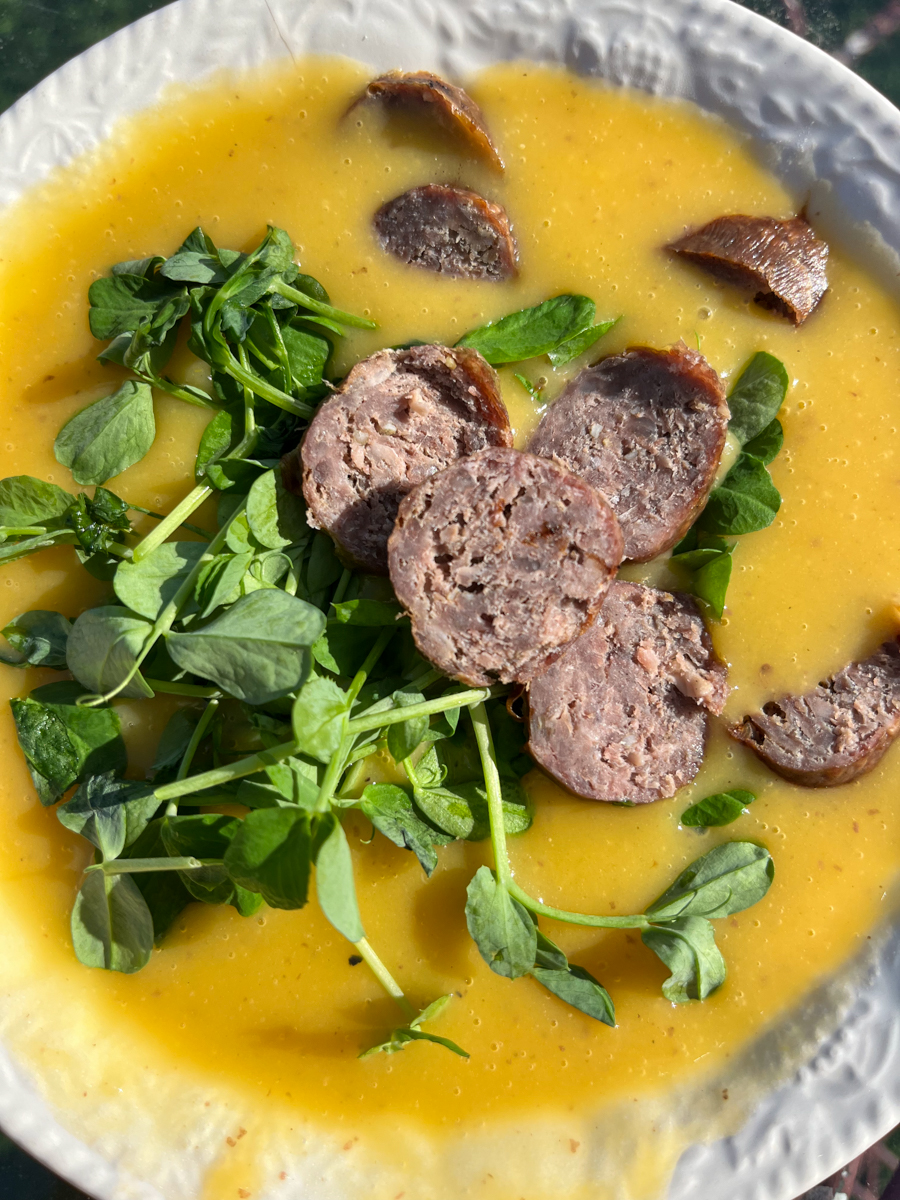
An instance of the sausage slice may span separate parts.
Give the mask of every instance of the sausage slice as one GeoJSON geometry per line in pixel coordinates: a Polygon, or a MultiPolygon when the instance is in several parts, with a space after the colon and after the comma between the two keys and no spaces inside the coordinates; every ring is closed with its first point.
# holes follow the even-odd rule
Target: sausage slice
{"type": "Polygon", "coordinates": [[[721,713],[727,693],[726,668],[715,655],[698,608],[690,597],[617,580],[612,584],[596,622],[554,662],[532,679],[528,689],[529,753],[551,775],[571,791],[587,799],[639,803],[670,797],[696,775],[703,758],[708,712],[721,713]]]}
{"type": "Polygon", "coordinates": [[[725,442],[729,412],[722,383],[704,358],[681,343],[666,352],[640,347],[603,360],[577,374],[543,418],[531,440],[529,451],[557,461],[604,493],[619,519],[625,540],[625,558],[639,562],[648,561],[675,545],[699,514],[712,487],[725,442]]]}
{"type": "Polygon", "coordinates": [[[504,164],[497,148],[490,135],[482,110],[464,90],[427,71],[407,73],[393,70],[370,81],[364,93],[351,107],[372,100],[377,100],[391,107],[414,107],[432,115],[443,125],[464,138],[473,151],[484,157],[500,170],[504,170],[504,164]]]}
{"type": "Polygon", "coordinates": [[[829,787],[848,783],[874,768],[900,732],[900,646],[896,640],[884,643],[870,658],[852,663],[802,696],[785,696],[764,705],[762,711],[746,716],[743,721],[729,728],[730,735],[752,749],[773,770],[790,781],[806,787],[829,787]]]}
{"type": "Polygon", "coordinates": [[[415,488],[403,501],[389,543],[390,576],[397,596],[411,616],[413,635],[420,652],[446,673],[473,686],[526,680],[548,663],[594,619],[621,558],[622,541],[616,517],[603,498],[589,485],[553,463],[513,449],[491,448],[459,461],[415,488]]]}
{"type": "Polygon", "coordinates": [[[440,184],[431,184],[415,188],[384,204],[375,214],[374,225],[382,249],[408,264],[450,276],[475,280],[502,281],[517,275],[517,248],[505,210],[473,191],[440,184]]]}
{"type": "Polygon", "coordinates": [[[311,525],[329,531],[348,562],[375,573],[387,574],[387,542],[401,500],[411,488],[457,459],[490,446],[511,446],[512,434],[494,371],[474,349],[426,345],[403,350],[383,350],[358,363],[315,415],[300,446],[282,460],[285,487],[298,493],[298,465],[302,465],[302,488],[311,525]]]}
{"type": "Polygon", "coordinates": [[[828,245],[816,237],[806,220],[799,216],[786,220],[735,214],[721,217],[669,244],[667,249],[704,268],[719,279],[753,293],[756,303],[786,317],[799,326],[815,309],[827,289],[826,269],[828,245]]]}

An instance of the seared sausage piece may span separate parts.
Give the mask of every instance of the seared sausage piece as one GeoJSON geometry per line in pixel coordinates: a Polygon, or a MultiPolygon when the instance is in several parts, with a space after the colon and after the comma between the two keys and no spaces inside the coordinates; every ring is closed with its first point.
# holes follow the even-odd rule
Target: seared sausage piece
{"type": "Polygon", "coordinates": [[[788,220],[740,215],[729,215],[718,218],[672,243],[666,248],[704,268],[719,279],[753,293],[757,303],[786,317],[799,326],[814,310],[827,289],[826,267],[829,246],[816,237],[808,223],[800,216],[788,220]]]}
{"type": "Polygon", "coordinates": [[[532,679],[528,689],[529,753],[551,775],[575,794],[594,800],[646,803],[671,796],[695,776],[703,759],[708,712],[720,713],[727,695],[726,668],[715,655],[698,608],[692,598],[618,580],[611,587],[596,622],[554,662],[532,679]]]}
{"type": "Polygon", "coordinates": [[[399,600],[411,615],[413,635],[420,652],[446,673],[473,686],[527,680],[556,655],[594,619],[621,558],[622,542],[617,520],[603,498],[589,485],[547,460],[509,448],[491,448],[457,462],[413,490],[402,503],[389,544],[390,577],[399,600]]]}
{"type": "Polygon", "coordinates": [[[864,661],[851,663],[804,695],[782,697],[763,706],[762,712],[751,714],[729,729],[732,736],[755,751],[770,768],[791,782],[810,787],[829,787],[847,783],[873,769],[900,732],[900,644],[890,640],[864,661]]]}
{"type": "Polygon", "coordinates": [[[637,347],[586,368],[575,377],[545,415],[530,441],[529,451],[561,463],[603,492],[619,519],[625,541],[625,559],[641,562],[650,560],[676,544],[699,514],[713,485],[726,437],[729,413],[721,380],[701,355],[681,343],[666,352],[637,347]]]}
{"type": "Polygon", "coordinates": [[[371,100],[378,100],[391,107],[416,107],[435,117],[441,124],[462,136],[474,151],[486,158],[501,171],[505,167],[497,148],[490,135],[481,109],[464,90],[427,71],[408,73],[393,71],[372,80],[361,97],[352,106],[371,100]]]}
{"type": "Polygon", "coordinates": [[[387,543],[401,499],[411,488],[457,459],[492,445],[511,446],[512,436],[507,412],[501,398],[495,372],[475,350],[427,345],[404,350],[382,350],[354,366],[339,389],[319,408],[300,446],[283,460],[285,487],[297,492],[298,458],[302,463],[302,489],[311,525],[329,531],[346,560],[371,572],[387,574],[387,543]]]}
{"type": "Polygon", "coordinates": [[[384,204],[375,214],[374,225],[382,248],[405,263],[450,276],[475,280],[502,281],[517,275],[517,251],[507,214],[503,208],[486,200],[476,192],[447,185],[431,184],[415,188],[384,204]]]}

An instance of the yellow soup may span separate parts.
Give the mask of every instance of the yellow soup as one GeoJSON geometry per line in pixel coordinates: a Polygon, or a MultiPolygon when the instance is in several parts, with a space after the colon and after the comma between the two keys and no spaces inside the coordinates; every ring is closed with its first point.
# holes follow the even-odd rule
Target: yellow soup
{"type": "MultiPolygon", "coordinates": [[[[377,1196],[488,1195],[508,1200],[571,1196],[600,1176],[609,1195],[655,1196],[681,1142],[659,1133],[677,1095],[699,1078],[738,1079],[747,1047],[863,946],[885,912],[900,839],[900,748],[859,782],[831,791],[808,791],[779,780],[716,728],[699,779],[674,799],[633,810],[575,799],[534,770],[525,781],[536,808],[532,830],[511,842],[512,863],[522,886],[552,905],[593,913],[639,913],[691,861],[722,839],[759,839],[775,856],[776,880],[764,902],[716,926],[729,979],[709,1001],[674,1007],[659,991],[667,971],[635,934],[546,924],[547,933],[612,992],[619,1024],[612,1030],[576,1012],[527,979],[512,983],[491,973],[465,930],[465,885],[490,858],[489,843],[450,845],[428,881],[412,855],[389,844],[355,811],[346,819],[367,935],[416,1004],[454,994],[435,1031],[464,1045],[468,1061],[426,1044],[359,1062],[356,1055],[396,1023],[390,1002],[315,906],[242,918],[230,907],[189,906],[146,968],[132,977],[88,969],[74,959],[67,925],[87,846],[38,805],[7,710],[2,717],[0,932],[6,1036],[80,1135],[119,1146],[134,1171],[165,1181],[164,1155],[197,1157],[187,1187],[208,1198],[260,1196],[304,1161],[313,1181],[324,1146],[342,1163],[321,1177],[377,1196]],[[703,834],[678,826],[687,803],[728,786],[752,789],[759,799],[733,826],[703,834]],[[621,1133],[600,1156],[590,1157],[606,1120],[621,1133]],[[654,1112],[641,1131],[627,1115],[654,1112]]],[[[800,691],[872,649],[895,629],[900,553],[900,462],[896,459],[897,307],[836,245],[831,247],[828,297],[799,330],[660,251],[682,229],[731,211],[790,216],[797,205],[733,131],[693,109],[520,64],[493,67],[470,84],[508,163],[502,178],[443,139],[368,115],[341,120],[367,73],[349,62],[310,59],[181,93],[123,126],[104,147],[56,174],[6,214],[0,235],[1,475],[30,474],[78,490],[53,457],[52,440],[65,418],[118,384],[124,373],[98,365],[86,318],[88,285],[118,260],[170,253],[198,223],[222,246],[251,247],[271,222],[291,234],[303,269],[323,281],[336,305],[377,319],[376,332],[354,332],[338,347],[340,369],[377,348],[414,339],[454,342],[467,329],[566,290],[595,298],[599,318],[623,316],[598,352],[686,340],[728,381],[759,348],[783,359],[793,383],[782,415],[786,447],[771,469],[784,503],[772,528],[740,539],[725,620],[710,631],[730,670],[732,719],[785,691],[800,691]],[[521,275],[504,285],[455,281],[402,265],[379,251],[370,224],[377,206],[412,186],[436,180],[471,186],[506,205],[520,245],[521,275]]],[[[208,413],[157,395],[157,441],[148,457],[109,485],[129,501],[167,512],[190,489],[194,453],[208,413]]],[[[5,569],[0,620],[40,607],[74,616],[109,594],[60,547],[5,569]]],[[[119,704],[135,768],[144,771],[176,700],[119,704]]],[[[537,420],[535,404],[506,367],[501,381],[520,445],[537,420]]],[[[20,694],[56,675],[1,669],[4,697],[20,694]]],[[[527,372],[545,375],[551,400],[567,376],[542,363],[527,372]]],[[[725,1100],[704,1110],[710,1133],[732,1114],[725,1100]]],[[[177,361],[183,378],[202,379],[186,350],[177,361]]]]}

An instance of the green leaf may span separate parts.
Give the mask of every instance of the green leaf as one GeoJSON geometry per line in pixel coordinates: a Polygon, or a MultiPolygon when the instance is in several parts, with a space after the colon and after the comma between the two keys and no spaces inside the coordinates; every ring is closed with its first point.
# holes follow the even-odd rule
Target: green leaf
{"type": "Polygon", "coordinates": [[[322,912],[335,928],[352,943],[356,943],[365,936],[357,902],[351,852],[341,824],[334,814],[328,814],[323,817],[317,830],[316,877],[317,896],[322,912]]]}
{"type": "MultiPolygon", "coordinates": [[[[203,482],[211,463],[226,454],[238,444],[240,436],[235,419],[231,412],[223,409],[216,413],[207,425],[201,438],[195,462],[195,479],[198,484],[203,482]]],[[[220,486],[217,482],[210,480],[214,486],[220,486]]],[[[230,487],[231,481],[226,481],[230,487]]]]}
{"type": "Polygon", "coordinates": [[[404,789],[392,784],[369,784],[365,789],[359,803],[360,809],[378,831],[399,847],[408,849],[414,853],[427,876],[431,875],[438,862],[435,846],[445,844],[453,840],[451,836],[434,829],[418,815],[408,794],[404,789]]]}
{"type": "Polygon", "coordinates": [[[194,569],[207,549],[206,543],[194,541],[164,542],[138,562],[122,561],[118,567],[113,583],[116,596],[128,608],[153,622],[166,605],[172,601],[187,577],[194,569]]]}
{"type": "Polygon", "coordinates": [[[302,388],[311,388],[319,386],[322,382],[324,370],[331,352],[331,345],[325,338],[311,334],[289,324],[282,327],[281,334],[287,351],[290,368],[295,386],[302,388]]]}
{"type": "Polygon", "coordinates": [[[667,891],[645,910],[654,922],[690,916],[721,918],[741,911],[753,905],[765,896],[774,878],[774,863],[767,849],[754,843],[734,841],[719,845],[698,859],[681,873],[667,891]]]}
{"type": "Polygon", "coordinates": [[[299,751],[327,764],[340,744],[343,717],[348,708],[348,695],[332,680],[325,678],[315,678],[308,681],[301,690],[292,708],[292,724],[299,751]]]}
{"type": "Polygon", "coordinates": [[[286,802],[311,810],[315,808],[319,794],[318,768],[294,756],[265,768],[265,773],[286,802]]]}
{"type": "Polygon", "coordinates": [[[310,557],[308,561],[306,582],[310,593],[314,594],[328,587],[340,578],[343,571],[343,567],[336,555],[333,540],[321,530],[314,535],[310,557]]]}
{"type": "MultiPolygon", "coordinates": [[[[75,622],[67,644],[68,667],[83,686],[96,694],[105,694],[116,688],[132,669],[152,628],[151,623],[121,607],[102,606],[85,611],[75,622]]],[[[138,671],[127,686],[119,694],[125,698],[139,698],[152,697],[153,693],[138,671]]]]}
{"type": "Polygon", "coordinates": [[[543,398],[542,389],[528,379],[525,375],[518,373],[514,373],[515,378],[529,394],[535,403],[543,403],[543,398]]]}
{"type": "Polygon", "coordinates": [[[506,978],[516,978],[530,972],[534,966],[537,952],[537,935],[535,925],[527,910],[510,896],[504,887],[500,885],[489,868],[481,866],[468,886],[466,912],[467,927],[482,957],[494,972],[506,978]]]}
{"type": "Polygon", "coordinates": [[[690,592],[707,603],[716,619],[721,620],[724,613],[725,599],[733,567],[732,549],[718,553],[694,572],[690,592]]]}
{"type": "MultiPolygon", "coordinates": [[[[180,293],[181,289],[159,280],[137,273],[133,274],[123,272],[95,280],[91,285],[88,292],[90,307],[89,317],[91,333],[99,340],[108,340],[136,330],[146,322],[151,322],[165,305],[180,293]]],[[[137,264],[122,264],[142,266],[147,260],[137,264]]]]}
{"type": "Polygon", "coordinates": [[[745,444],[744,451],[758,459],[767,465],[773,461],[780,451],[783,445],[784,437],[783,429],[780,421],[776,418],[755,437],[745,444]]]}
{"type": "Polygon", "coordinates": [[[737,819],[756,798],[754,794],[742,789],[733,789],[730,791],[713,794],[687,808],[681,815],[680,821],[682,825],[694,827],[711,827],[727,825],[737,819]]]}
{"type": "Polygon", "coordinates": [[[469,802],[454,789],[437,786],[422,787],[417,785],[414,789],[414,796],[417,807],[435,825],[456,840],[467,840],[475,828],[475,818],[469,802]]]}
{"type": "MultiPolygon", "coordinates": [[[[160,739],[151,769],[155,772],[173,772],[179,766],[190,743],[199,720],[199,713],[189,708],[179,708],[171,716],[164,729],[160,739]]],[[[160,784],[162,780],[158,777],[155,783],[160,784]]]]}
{"type": "Polygon", "coordinates": [[[548,352],[549,361],[555,366],[564,365],[584,353],[615,326],[621,318],[614,318],[588,327],[560,344],[557,348],[548,352]]]}
{"type": "Polygon", "coordinates": [[[57,684],[37,689],[27,700],[15,699],[10,702],[19,741],[42,804],[54,804],[74,784],[93,774],[123,771],[128,763],[118,714],[109,707],[88,708],[65,702],[82,694],[82,687],[68,682],[61,690],[57,684]],[[52,702],[58,695],[63,702],[52,702]]]}
{"type": "Polygon", "coordinates": [[[246,889],[260,894],[271,907],[283,909],[299,909],[307,903],[311,858],[310,814],[292,806],[252,810],[242,821],[225,853],[225,865],[232,880],[246,889]]]}
{"type": "Polygon", "coordinates": [[[248,495],[246,514],[250,530],[259,543],[268,548],[277,550],[309,540],[311,531],[306,519],[306,509],[302,498],[286,490],[282,481],[281,472],[280,468],[266,472],[255,480],[248,495]]]}
{"type": "MultiPolygon", "coordinates": [[[[430,720],[428,716],[420,716],[388,727],[387,738],[387,747],[394,760],[398,763],[411,755],[424,739],[429,729],[430,720]]],[[[396,706],[401,707],[424,703],[425,697],[422,693],[405,690],[394,691],[392,698],[396,706]]]]}
{"type": "Polygon", "coordinates": [[[305,602],[282,591],[266,589],[243,597],[207,625],[182,633],[169,633],[165,641],[171,657],[183,669],[214,682],[225,691],[249,704],[264,704],[301,687],[311,670],[311,646],[324,630],[325,620],[321,612],[305,602]]]}
{"type": "MultiPolygon", "coordinates": [[[[22,662],[30,665],[58,669],[66,669],[66,645],[73,625],[61,613],[44,610],[33,610],[18,616],[3,629],[2,633],[14,650],[22,656],[22,662]]],[[[0,661],[19,664],[0,657],[0,661]]]]}
{"type": "Polygon", "coordinates": [[[450,1000],[450,995],[448,994],[431,1003],[406,1025],[393,1030],[389,1039],[360,1053],[359,1058],[364,1059],[378,1053],[395,1053],[403,1049],[411,1042],[419,1040],[430,1041],[443,1047],[464,1058],[468,1058],[469,1054],[456,1044],[448,1039],[433,1035],[421,1030],[420,1026],[427,1020],[435,1019],[450,1000]]]}
{"type": "Polygon", "coordinates": [[[242,823],[232,817],[212,813],[195,815],[165,816],[160,829],[161,837],[168,854],[173,857],[191,857],[203,860],[220,860],[209,863],[201,870],[178,872],[183,884],[194,898],[209,904],[229,903],[244,915],[250,915],[263,901],[258,894],[232,882],[223,860],[242,823]]]}
{"type": "Polygon", "coordinates": [[[153,946],[153,921],[145,900],[132,879],[126,875],[108,876],[98,870],[85,875],[72,912],[71,927],[73,945],[77,958],[86,966],[132,973],[142,968],[148,962],[153,946]]]}
{"type": "Polygon", "coordinates": [[[686,1003],[692,1000],[704,1000],[724,982],[727,972],[724,960],[715,942],[714,930],[709,920],[698,916],[685,916],[662,926],[653,926],[642,931],[642,940],[664,963],[672,973],[662,987],[664,997],[674,1003],[686,1003]]]}
{"type": "MultiPolygon", "coordinates": [[[[152,918],[154,942],[158,944],[167,932],[175,919],[192,900],[177,871],[161,870],[154,872],[143,872],[130,876],[143,896],[152,918]]],[[[124,851],[123,857],[130,859],[151,859],[167,857],[167,852],[161,837],[162,817],[151,822],[133,844],[124,851]]]]}
{"type": "Polygon", "coordinates": [[[113,543],[122,540],[122,534],[132,531],[126,503],[108,489],[97,487],[92,498],[81,492],[67,513],[69,524],[75,533],[81,550],[87,555],[105,554],[113,543]]]}
{"type": "Polygon", "coordinates": [[[766,352],[757,352],[745,367],[736,381],[728,397],[728,403],[731,415],[729,430],[743,446],[765,430],[776,416],[784,401],[789,384],[787,372],[782,362],[766,352]]]}
{"type": "Polygon", "coordinates": [[[28,528],[33,527],[60,528],[66,513],[74,498],[71,494],[54,484],[29,476],[7,477],[0,482],[0,527],[13,528],[28,528]]]}
{"type": "MultiPolygon", "coordinates": [[[[532,811],[525,792],[517,780],[501,776],[501,808],[505,832],[511,837],[526,832],[531,826],[533,818],[532,811]]],[[[490,824],[486,788],[483,782],[473,781],[465,784],[454,784],[449,789],[468,805],[473,817],[472,827],[465,838],[470,841],[479,841],[490,837],[490,824]]]]}
{"type": "Polygon", "coordinates": [[[220,252],[210,238],[199,225],[188,237],[176,253],[160,264],[159,275],[174,281],[201,284],[222,284],[228,279],[231,268],[237,256],[231,251],[220,252]]]}
{"type": "Polygon", "coordinates": [[[713,489],[697,522],[698,529],[720,535],[739,535],[757,531],[767,527],[773,522],[781,506],[781,497],[762,461],[745,452],[738,457],[720,485],[713,489]]]}
{"type": "Polygon", "coordinates": [[[579,966],[567,964],[565,969],[549,969],[536,965],[532,970],[533,977],[554,995],[571,1006],[604,1024],[615,1027],[615,1013],[611,998],[605,988],[585,969],[579,966]]]}
{"type": "Polygon", "coordinates": [[[147,783],[119,779],[111,772],[88,777],[69,801],[56,811],[60,821],[66,828],[88,839],[101,853],[105,861],[114,859],[141,835],[161,804],[147,783]]]}
{"type": "Polygon", "coordinates": [[[75,480],[81,485],[100,484],[124,471],[142,459],[152,447],[156,432],[151,390],[148,384],[130,379],[113,393],[81,410],[62,427],[54,444],[54,454],[60,463],[70,469],[75,480]]]}
{"type": "Polygon", "coordinates": [[[467,333],[458,341],[457,345],[473,348],[481,353],[488,362],[494,365],[521,361],[553,351],[590,326],[595,314],[595,303],[586,296],[564,294],[527,309],[521,310],[467,333]]]}
{"type": "Polygon", "coordinates": [[[615,1025],[614,1007],[608,993],[591,974],[581,967],[570,965],[563,951],[537,929],[537,949],[534,966],[531,972],[538,981],[560,999],[601,1022],[611,1026],[615,1025]]]}
{"type": "Polygon", "coordinates": [[[194,594],[200,610],[199,615],[200,619],[204,619],[212,614],[216,608],[235,602],[241,596],[241,584],[255,556],[255,551],[251,549],[238,554],[223,554],[217,555],[203,566],[198,577],[194,594]]]}
{"type": "Polygon", "coordinates": [[[394,626],[404,614],[398,603],[363,599],[356,599],[338,603],[332,605],[334,620],[341,624],[371,627],[394,626]]]}

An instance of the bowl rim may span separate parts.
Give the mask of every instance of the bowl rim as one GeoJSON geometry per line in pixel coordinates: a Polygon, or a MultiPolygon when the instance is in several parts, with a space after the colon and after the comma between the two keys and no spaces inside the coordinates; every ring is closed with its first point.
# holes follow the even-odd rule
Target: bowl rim
{"type": "MultiPolygon", "coordinates": [[[[579,73],[693,101],[751,138],[769,167],[798,199],[804,197],[826,235],[835,228],[841,241],[897,293],[900,273],[900,111],[865,81],[820,49],[731,0],[355,0],[174,0],[93,46],[55,71],[0,116],[0,207],[10,204],[54,169],[104,141],[119,120],[152,104],[169,82],[198,83],[222,67],[241,70],[301,52],[340,53],[375,67],[424,67],[463,77],[493,61],[515,58],[562,62],[579,73]],[[404,18],[410,36],[397,46],[392,22],[404,18]]],[[[719,1200],[726,1184],[732,1200],[790,1200],[849,1160],[900,1121],[900,925],[880,943],[849,1009],[799,1072],[766,1095],[737,1135],[686,1150],[668,1187],[669,1200],[719,1200]]],[[[0,1126],[35,1158],[98,1200],[163,1200],[156,1186],[138,1181],[67,1131],[39,1093],[32,1076],[0,1045],[0,1126]]]]}

